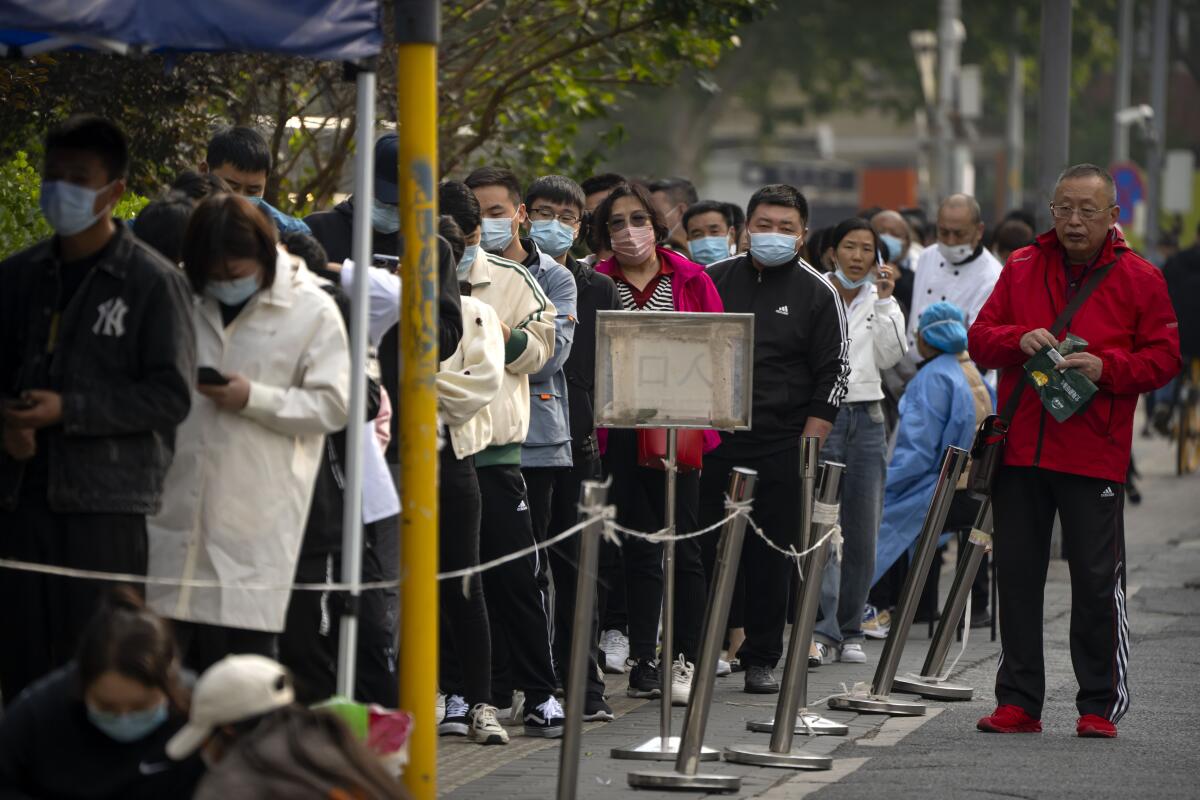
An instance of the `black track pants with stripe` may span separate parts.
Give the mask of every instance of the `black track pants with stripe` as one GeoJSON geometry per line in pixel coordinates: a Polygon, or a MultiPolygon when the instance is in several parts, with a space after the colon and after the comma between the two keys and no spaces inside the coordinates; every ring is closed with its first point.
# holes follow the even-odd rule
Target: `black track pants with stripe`
{"type": "Polygon", "coordinates": [[[1070,651],[1078,685],[1077,706],[1080,714],[1095,714],[1117,723],[1129,706],[1129,695],[1126,681],[1129,658],[1128,627],[1125,598],[1124,486],[1116,482],[1036,468],[1002,467],[993,491],[994,553],[997,571],[1002,652],[995,690],[998,703],[1018,705],[1036,718],[1040,718],[1045,696],[1043,649],[1043,596],[1049,560],[1051,533],[1056,510],[1062,522],[1063,550],[1071,574],[1072,610],[1070,625],[1070,651]]]}

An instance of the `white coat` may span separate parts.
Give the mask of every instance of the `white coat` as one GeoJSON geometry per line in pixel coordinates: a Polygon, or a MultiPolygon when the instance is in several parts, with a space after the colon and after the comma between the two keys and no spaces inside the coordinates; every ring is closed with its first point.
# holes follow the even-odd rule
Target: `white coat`
{"type": "Polygon", "coordinates": [[[500,392],[505,373],[504,355],[505,344],[499,318],[494,309],[478,298],[463,296],[462,301],[463,334],[455,353],[442,363],[436,377],[440,419],[447,424],[456,459],[460,460],[486,449],[492,437],[492,424],[489,406],[500,392]]]}
{"type": "MultiPolygon", "coordinates": [[[[880,299],[875,284],[865,284],[851,301],[846,311],[849,346],[849,360],[851,369],[845,403],[868,402],[884,399],[881,371],[895,366],[906,354],[905,319],[901,307],[894,297],[880,299]]],[[[823,276],[833,286],[836,280],[831,272],[823,276]]]]}
{"type": "Polygon", "coordinates": [[[345,427],[348,413],[349,357],[347,337],[337,306],[298,259],[280,252],[273,286],[256,294],[227,328],[223,325],[218,302],[208,297],[196,298],[193,312],[198,364],[245,376],[251,384],[247,406],[239,412],[224,411],[193,389],[191,412],[177,431],[175,456],[166,476],[162,512],[148,519],[150,577],[218,580],[222,588],[148,586],[147,603],[158,614],[172,619],[271,632],[283,631],[290,591],[242,589],[239,585],[287,586],[293,581],[325,435],[345,427]]]}

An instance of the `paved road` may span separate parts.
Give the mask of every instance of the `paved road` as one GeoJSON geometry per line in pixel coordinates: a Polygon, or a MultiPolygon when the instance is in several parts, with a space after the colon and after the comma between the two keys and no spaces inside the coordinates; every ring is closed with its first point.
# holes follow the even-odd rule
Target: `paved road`
{"type": "MultiPolygon", "coordinates": [[[[1139,463],[1144,473],[1144,504],[1128,509],[1129,601],[1132,630],[1131,709],[1115,742],[1075,738],[1074,680],[1067,649],[1069,590],[1066,563],[1053,563],[1046,594],[1047,704],[1041,736],[991,736],[974,732],[974,721],[994,707],[990,691],[998,649],[984,631],[973,631],[955,680],[977,687],[976,700],[964,703],[928,703],[929,714],[916,718],[890,718],[839,712],[824,712],[851,725],[849,738],[796,739],[805,752],[833,753],[832,771],[801,773],[718,762],[704,765],[705,771],[743,776],[742,790],[733,796],[775,800],[861,798],[1088,797],[1199,797],[1200,758],[1194,750],[1197,670],[1200,665],[1200,476],[1178,479],[1168,473],[1171,461],[1163,443],[1138,441],[1139,463]]],[[[554,797],[559,745],[514,735],[511,746],[486,748],[445,739],[438,757],[442,795],[453,798],[541,798],[554,797]]],[[[608,750],[657,735],[657,705],[625,698],[621,679],[609,679],[617,721],[588,726],[584,736],[578,797],[655,800],[680,794],[629,789],[625,775],[632,770],[666,768],[657,764],[611,760],[608,750]]],[[[744,721],[772,716],[774,699],[743,694],[740,677],[719,678],[706,741],[711,746],[766,741],[766,735],[747,733],[744,721]]],[[[882,646],[871,642],[866,666],[829,665],[810,672],[810,695],[814,702],[839,690],[841,684],[870,680],[882,646]]],[[[915,627],[899,673],[918,668],[927,643],[924,625],[915,627]]],[[[676,732],[683,715],[677,709],[676,732]]]]}

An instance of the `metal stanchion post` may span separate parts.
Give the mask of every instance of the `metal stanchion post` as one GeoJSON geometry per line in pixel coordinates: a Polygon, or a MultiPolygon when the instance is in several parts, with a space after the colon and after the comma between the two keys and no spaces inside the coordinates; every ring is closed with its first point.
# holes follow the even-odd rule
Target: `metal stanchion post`
{"type": "MultiPolygon", "coordinates": [[[[726,747],[724,756],[727,761],[765,766],[820,770],[832,768],[831,757],[791,752],[794,733],[806,732],[811,728],[813,734],[847,735],[848,727],[807,712],[808,645],[811,640],[820,598],[821,579],[830,545],[828,541],[803,559],[801,567],[803,582],[797,582],[797,616],[792,630],[782,687],[774,719],[768,722],[748,723],[747,728],[753,731],[768,731],[772,734],[769,746],[745,745],[726,747]]],[[[844,464],[829,462],[824,465],[819,493],[820,503],[827,507],[836,504],[844,464]]],[[[818,541],[832,529],[836,521],[817,523],[814,519],[812,542],[818,541]]]]}
{"type": "Polygon", "coordinates": [[[950,445],[944,454],[933,497],[918,539],[917,550],[895,611],[890,632],[884,646],[869,694],[851,693],[833,696],[828,702],[829,708],[904,716],[919,716],[925,714],[925,705],[916,703],[892,700],[889,696],[906,639],[909,632],[920,596],[937,547],[937,542],[944,527],[957,482],[968,460],[967,451],[950,445]]]}
{"type": "Polygon", "coordinates": [[[896,679],[892,685],[895,691],[919,695],[930,699],[951,700],[972,700],[973,688],[939,680],[954,633],[963,617],[967,599],[989,543],[992,527],[990,498],[984,498],[976,517],[971,535],[965,544],[967,552],[959,554],[956,571],[950,592],[941,614],[919,677],[911,675],[896,679]]]}
{"type": "MultiPolygon", "coordinates": [[[[577,571],[575,602],[566,701],[567,712],[560,758],[556,800],[574,800],[577,791],[583,715],[589,659],[589,648],[595,645],[592,639],[592,618],[596,592],[599,543],[604,523],[603,519],[598,518],[581,531],[577,571]]],[[[588,480],[582,484],[580,506],[582,519],[605,505],[610,481],[602,482],[588,480]]]]}
{"type": "MultiPolygon", "coordinates": [[[[631,772],[628,777],[629,785],[636,788],[656,788],[719,791],[738,791],[742,778],[733,775],[699,774],[699,763],[707,759],[703,757],[703,741],[713,696],[716,668],[732,598],[747,523],[746,516],[738,514],[724,526],[719,548],[690,702],[685,714],[684,724],[674,771],[631,772]]],[[[730,479],[729,496],[734,503],[744,503],[752,497],[757,475],[755,471],[739,467],[734,469],[730,479]]]]}
{"type": "MultiPolygon", "coordinates": [[[[673,629],[674,623],[675,551],[674,537],[676,529],[677,429],[668,427],[666,441],[666,499],[664,512],[666,539],[663,543],[663,592],[661,626],[661,646],[659,664],[661,685],[660,708],[660,735],[633,747],[613,748],[610,753],[613,758],[639,760],[674,760],[679,752],[679,738],[671,736],[672,699],[671,695],[672,677],[672,666],[675,659],[673,629]]],[[[704,760],[718,760],[720,751],[706,748],[703,754],[704,760]]]]}

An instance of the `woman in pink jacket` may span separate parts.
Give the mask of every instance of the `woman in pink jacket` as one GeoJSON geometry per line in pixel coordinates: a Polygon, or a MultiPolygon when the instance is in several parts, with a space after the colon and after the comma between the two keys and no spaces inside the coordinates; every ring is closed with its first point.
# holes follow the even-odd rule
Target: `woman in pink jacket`
{"type": "MultiPolygon", "coordinates": [[[[615,256],[597,264],[597,271],[614,278],[624,311],[722,313],[722,302],[703,267],[657,244],[668,236],[646,189],[626,183],[616,188],[596,211],[593,221],[601,251],[612,251],[615,256]]],[[[663,585],[662,545],[633,537],[625,537],[622,548],[629,613],[630,671],[628,694],[635,697],[660,696],[660,666],[655,660],[663,585]]],[[[613,429],[601,440],[612,483],[609,499],[616,506],[618,524],[649,533],[664,528],[665,472],[639,465],[638,436],[635,430],[613,429]]],[[[672,661],[672,703],[687,705],[708,592],[698,538],[680,540],[675,547],[676,590],[675,653],[662,654],[672,661]]],[[[681,534],[698,529],[699,471],[681,472],[677,479],[676,530],[681,534]]],[[[705,453],[721,442],[716,431],[703,431],[705,453]]]]}

